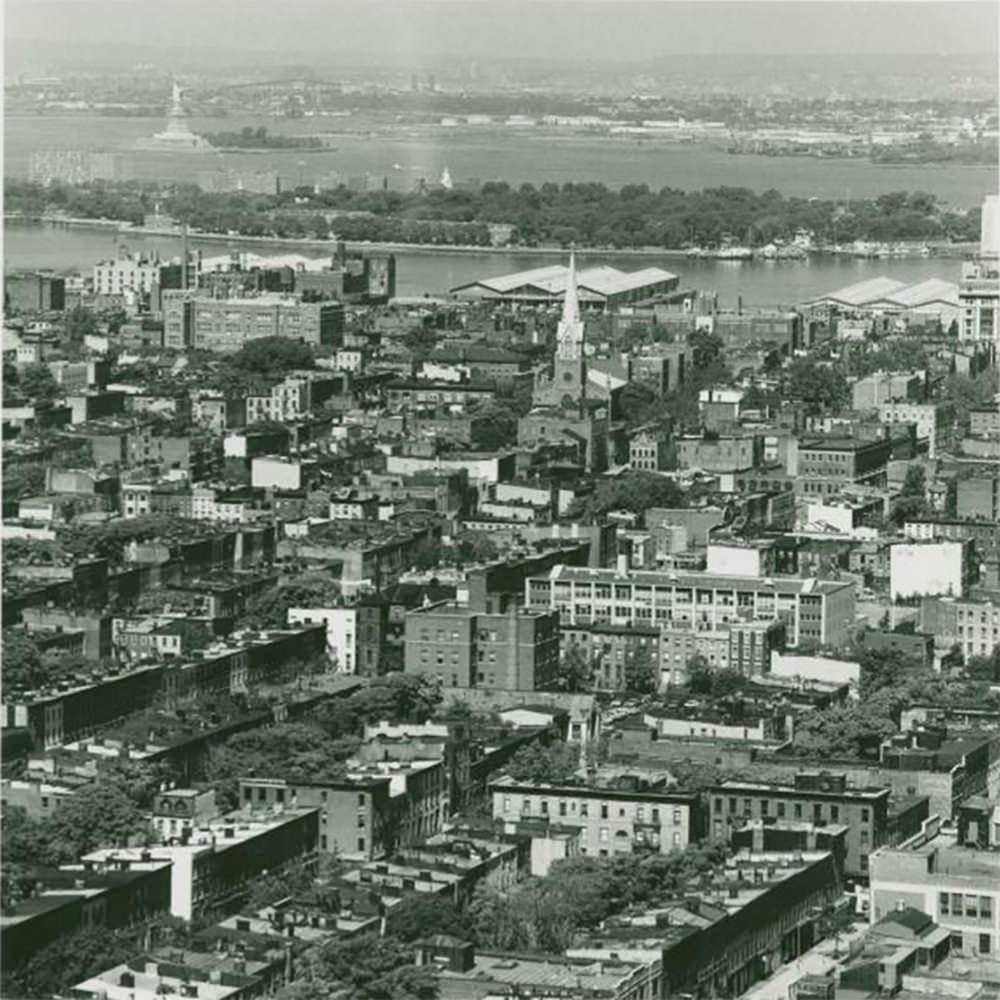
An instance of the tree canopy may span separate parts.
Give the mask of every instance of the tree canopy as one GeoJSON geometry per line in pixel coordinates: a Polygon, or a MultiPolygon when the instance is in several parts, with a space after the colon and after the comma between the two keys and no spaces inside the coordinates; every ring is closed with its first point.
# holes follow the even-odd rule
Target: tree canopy
{"type": "Polygon", "coordinates": [[[238,782],[242,776],[287,777],[293,780],[307,780],[320,777],[334,777],[344,772],[344,762],[357,752],[360,743],[355,734],[349,733],[331,739],[330,733],[316,723],[288,722],[235,734],[222,744],[211,749],[206,767],[206,777],[215,789],[218,803],[225,810],[239,807],[238,782]]]}
{"type": "Polygon", "coordinates": [[[343,994],[359,1000],[432,1000],[437,994],[437,975],[433,967],[415,965],[413,948],[398,938],[373,934],[365,934],[345,939],[334,938],[306,951],[299,962],[299,971],[295,981],[278,992],[280,1000],[313,1000],[317,997],[343,994]]]}
{"type": "Polygon", "coordinates": [[[642,515],[649,507],[676,507],[685,505],[685,494],[673,479],[647,472],[630,472],[609,480],[602,480],[590,496],[576,499],[568,513],[568,517],[583,516],[592,519],[599,518],[614,510],[623,510],[642,515]]]}
{"type": "Polygon", "coordinates": [[[267,378],[280,378],[292,370],[312,368],[314,364],[314,355],[311,347],[303,342],[280,336],[270,336],[249,340],[229,359],[231,367],[235,370],[246,375],[267,378]]]}
{"type": "Polygon", "coordinates": [[[261,592],[248,603],[245,616],[248,621],[267,627],[285,627],[288,623],[288,612],[290,608],[332,608],[338,605],[342,597],[339,585],[334,579],[314,574],[306,574],[294,580],[285,582],[261,592]]]}
{"type": "Polygon", "coordinates": [[[412,942],[425,937],[441,934],[462,938],[468,935],[467,919],[450,900],[420,892],[413,892],[403,897],[401,901],[388,912],[387,931],[402,942],[412,942]]]}
{"type": "Polygon", "coordinates": [[[4,685],[12,688],[35,689],[43,683],[46,677],[41,654],[35,642],[27,632],[12,628],[7,628],[3,630],[2,645],[2,662],[0,668],[4,685]]]}
{"type": "Polygon", "coordinates": [[[543,747],[534,743],[517,751],[508,762],[505,768],[506,773],[518,781],[557,784],[566,784],[575,781],[580,767],[580,752],[579,747],[559,741],[543,747]]]}

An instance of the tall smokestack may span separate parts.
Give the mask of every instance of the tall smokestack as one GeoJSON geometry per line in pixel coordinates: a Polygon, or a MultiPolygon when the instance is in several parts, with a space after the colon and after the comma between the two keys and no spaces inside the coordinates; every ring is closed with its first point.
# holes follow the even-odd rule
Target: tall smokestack
{"type": "Polygon", "coordinates": [[[187,290],[188,286],[188,226],[185,221],[182,228],[182,264],[181,286],[182,290],[187,290]]]}

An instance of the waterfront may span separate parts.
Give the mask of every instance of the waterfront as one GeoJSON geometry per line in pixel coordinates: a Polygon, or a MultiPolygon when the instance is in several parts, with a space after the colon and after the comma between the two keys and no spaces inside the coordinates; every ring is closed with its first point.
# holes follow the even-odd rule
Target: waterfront
{"type": "Polygon", "coordinates": [[[325,134],[333,149],[305,154],[301,150],[191,154],[136,149],[136,143],[163,129],[163,118],[121,118],[75,115],[11,115],[5,118],[4,174],[24,178],[32,150],[105,148],[121,153],[123,175],[130,179],[195,181],[201,172],[227,168],[248,171],[275,170],[286,185],[311,181],[335,171],[346,177],[368,173],[389,176],[394,186],[411,189],[419,179],[436,180],[447,166],[454,179],[505,180],[513,184],[596,180],[612,187],[637,183],[688,190],[726,186],[746,187],[756,191],[777,190],[784,195],[828,199],[867,198],[891,191],[926,191],[957,208],[972,208],[997,189],[995,167],[932,165],[873,165],[866,160],[801,157],[733,156],[717,145],[673,143],[652,138],[587,134],[543,129],[406,127],[364,131],[364,119],[340,118],[297,120],[246,118],[190,118],[190,127],[198,133],[263,125],[274,134],[325,134]]]}
{"type": "MultiPolygon", "coordinates": [[[[772,261],[734,262],[680,258],[675,255],[612,255],[583,251],[579,255],[585,267],[605,262],[627,271],[655,265],[680,275],[682,286],[718,291],[723,307],[735,306],[741,296],[745,305],[794,305],[839,287],[881,274],[910,283],[934,276],[957,281],[962,263],[956,259],[868,260],[817,255],[804,261],[772,261]]],[[[6,221],[4,229],[4,258],[7,269],[33,268],[89,272],[96,260],[114,256],[121,245],[133,252],[158,252],[166,258],[179,254],[182,242],[178,236],[129,233],[110,228],[71,228],[49,224],[6,221]]],[[[409,249],[397,251],[397,293],[402,296],[434,295],[473,280],[561,261],[563,253],[508,253],[438,250],[431,252],[409,249]]],[[[295,249],[309,255],[322,256],[321,248],[290,243],[262,243],[223,238],[193,241],[191,246],[209,255],[242,249],[264,254],[295,249]]]]}

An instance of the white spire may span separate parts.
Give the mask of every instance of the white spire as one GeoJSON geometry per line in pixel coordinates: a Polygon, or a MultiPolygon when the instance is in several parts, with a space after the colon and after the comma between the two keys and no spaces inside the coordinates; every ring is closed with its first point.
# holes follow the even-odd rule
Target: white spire
{"type": "Polygon", "coordinates": [[[584,325],[581,319],[578,298],[574,251],[571,249],[566,289],[564,296],[563,310],[557,333],[557,356],[562,359],[575,360],[581,358],[584,336],[584,325]]]}

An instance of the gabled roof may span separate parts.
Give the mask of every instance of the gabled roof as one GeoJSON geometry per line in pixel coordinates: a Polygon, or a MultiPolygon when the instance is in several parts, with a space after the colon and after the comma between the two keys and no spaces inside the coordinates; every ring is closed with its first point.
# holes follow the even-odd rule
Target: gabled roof
{"type": "Polygon", "coordinates": [[[816,297],[812,302],[833,301],[852,306],[860,306],[887,298],[906,287],[906,283],[884,276],[880,276],[849,285],[826,294],[816,297]]]}
{"type": "Polygon", "coordinates": [[[906,286],[887,296],[886,301],[893,304],[911,308],[935,302],[946,302],[957,307],[959,303],[958,297],[959,289],[957,284],[943,279],[933,277],[920,282],[906,286]]]}
{"type": "Polygon", "coordinates": [[[919,936],[926,929],[933,924],[932,917],[917,909],[909,906],[903,906],[889,912],[878,921],[876,926],[883,930],[894,924],[902,927],[919,936]]]}
{"type": "MultiPolygon", "coordinates": [[[[543,267],[490,278],[485,278],[453,288],[452,292],[479,287],[498,295],[508,295],[516,291],[534,291],[539,297],[562,298],[568,288],[570,269],[562,264],[543,267]]],[[[624,272],[609,266],[599,266],[576,272],[576,286],[582,298],[603,297],[674,279],[676,275],[657,267],[647,267],[635,272],[624,272]]]]}

